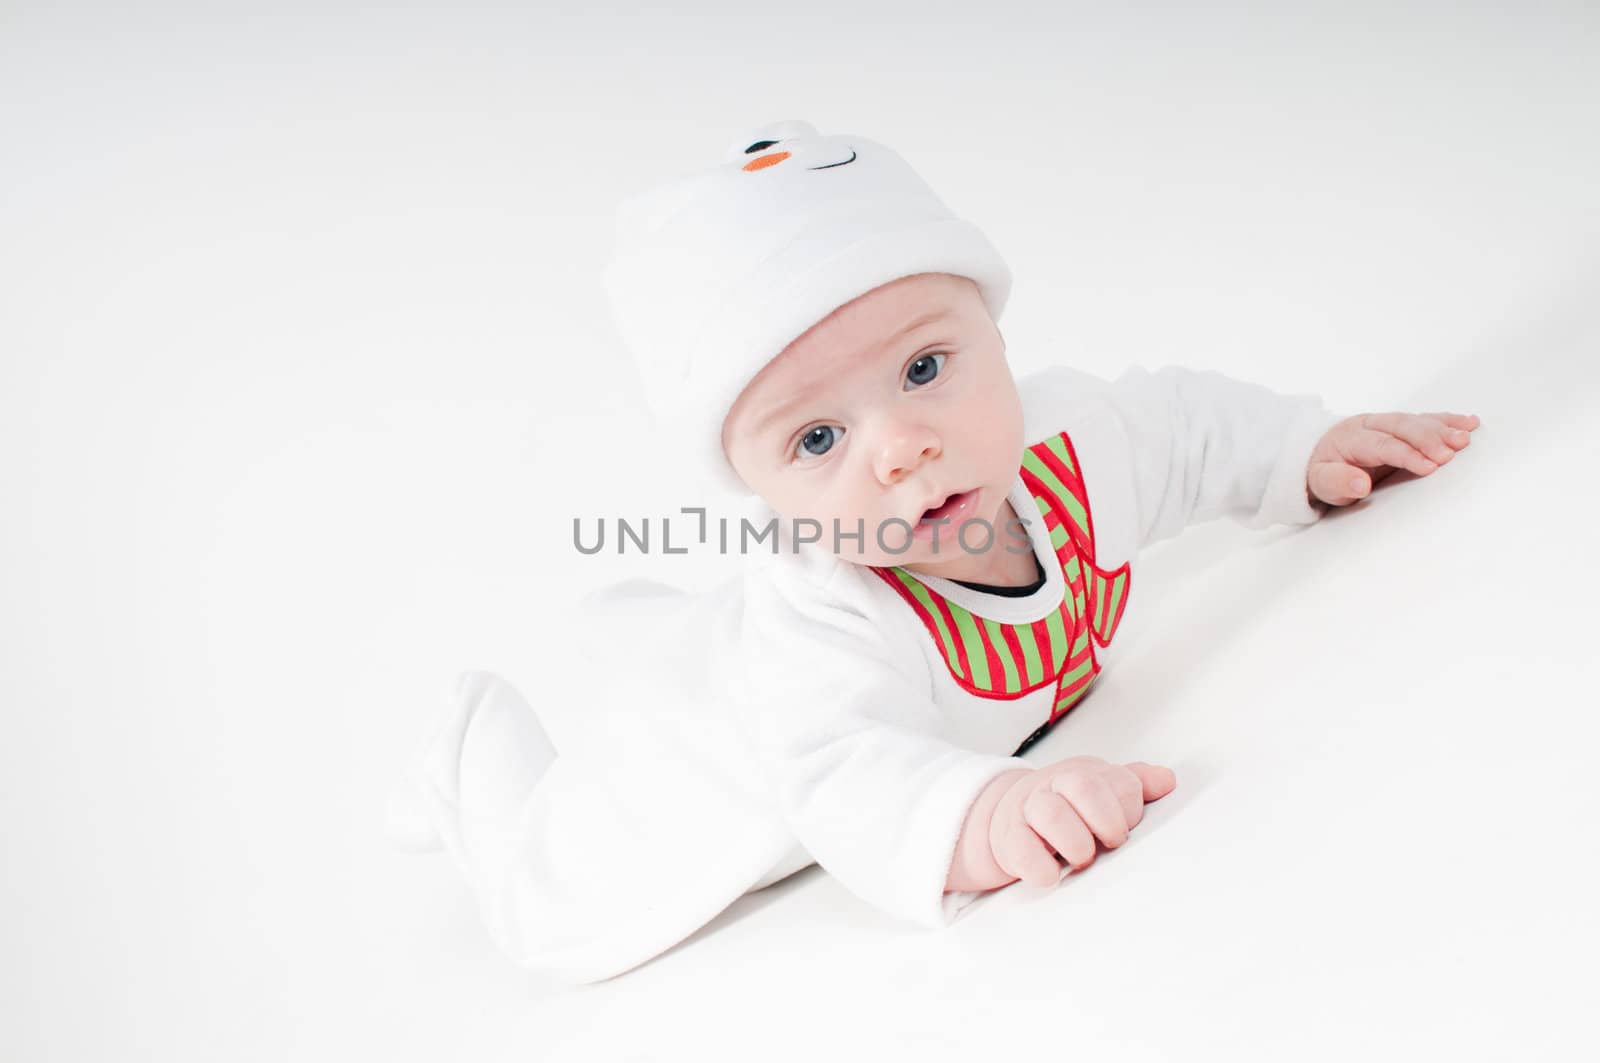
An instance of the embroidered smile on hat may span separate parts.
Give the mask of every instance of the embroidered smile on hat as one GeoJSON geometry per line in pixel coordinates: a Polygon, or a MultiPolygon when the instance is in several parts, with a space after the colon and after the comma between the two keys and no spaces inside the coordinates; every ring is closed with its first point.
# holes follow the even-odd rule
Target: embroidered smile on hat
{"type": "Polygon", "coordinates": [[[654,417],[674,433],[675,447],[704,485],[738,495],[750,494],[728,462],[721,446],[721,425],[733,402],[753,377],[791,342],[838,307],[888,282],[917,273],[942,272],[968,277],[977,284],[991,317],[998,319],[1011,287],[1010,269],[978,228],[954,215],[900,155],[879,143],[854,135],[820,135],[809,123],[787,120],[754,131],[731,144],[720,163],[629,198],[618,209],[616,251],[603,279],[617,329],[637,363],[654,417]]]}

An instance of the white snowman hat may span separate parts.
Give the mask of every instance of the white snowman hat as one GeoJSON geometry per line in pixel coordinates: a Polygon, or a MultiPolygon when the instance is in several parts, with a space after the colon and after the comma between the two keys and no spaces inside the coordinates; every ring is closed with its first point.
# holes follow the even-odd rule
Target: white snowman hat
{"type": "Polygon", "coordinates": [[[721,449],[721,427],[733,402],[761,368],[801,334],[841,305],[892,280],[919,273],[942,272],[968,277],[977,284],[991,317],[998,319],[1010,292],[1011,270],[979,229],[954,215],[899,155],[879,143],[854,135],[819,135],[808,122],[788,121],[762,127],[732,143],[719,164],[630,197],[617,210],[617,249],[603,280],[618,331],[640,368],[647,403],[702,485],[737,495],[749,495],[721,449]]]}

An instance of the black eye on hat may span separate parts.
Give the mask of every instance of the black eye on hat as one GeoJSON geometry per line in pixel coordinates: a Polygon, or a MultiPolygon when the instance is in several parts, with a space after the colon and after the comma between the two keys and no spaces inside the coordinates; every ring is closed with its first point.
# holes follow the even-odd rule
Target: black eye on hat
{"type": "Polygon", "coordinates": [[[744,154],[749,154],[772,146],[779,142],[775,140],[761,140],[753,143],[744,149],[744,154]]]}

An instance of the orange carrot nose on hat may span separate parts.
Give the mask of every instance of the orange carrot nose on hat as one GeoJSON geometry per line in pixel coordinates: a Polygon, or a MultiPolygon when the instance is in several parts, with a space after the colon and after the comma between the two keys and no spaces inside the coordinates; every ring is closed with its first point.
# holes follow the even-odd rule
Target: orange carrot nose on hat
{"type": "Polygon", "coordinates": [[[806,330],[843,304],[894,279],[924,272],[950,272],[976,281],[991,316],[998,320],[1010,290],[1011,271],[979,229],[955,216],[899,155],[881,144],[856,135],[819,135],[809,123],[789,120],[764,127],[734,141],[721,163],[629,198],[617,210],[617,247],[604,281],[616,325],[639,367],[652,411],[703,484],[735,494],[748,494],[720,447],[722,422],[733,401],[763,366],[806,330]]]}

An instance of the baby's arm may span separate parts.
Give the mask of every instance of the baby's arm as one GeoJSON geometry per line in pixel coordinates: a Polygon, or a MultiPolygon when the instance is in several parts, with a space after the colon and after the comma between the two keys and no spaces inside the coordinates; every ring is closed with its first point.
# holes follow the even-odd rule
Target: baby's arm
{"type": "MultiPolygon", "coordinates": [[[[1140,369],[1129,370],[1109,387],[1105,395],[1126,436],[1138,518],[1137,539],[1141,546],[1176,534],[1187,526],[1225,515],[1255,528],[1277,523],[1306,524],[1321,515],[1307,493],[1306,472],[1316,444],[1339,419],[1312,396],[1290,396],[1213,372],[1167,367],[1153,373],[1140,369]]],[[[1096,468],[1086,456],[1086,472],[1092,493],[1096,468]]]]}
{"type": "MultiPolygon", "coordinates": [[[[1479,419],[1470,415],[1377,413],[1341,418],[1325,409],[1315,397],[1285,395],[1213,372],[1167,367],[1153,373],[1134,368],[1108,387],[1105,395],[1126,437],[1139,524],[1137,535],[1140,546],[1175,534],[1189,525],[1226,515],[1255,528],[1277,523],[1306,524],[1318,519],[1326,505],[1346,505],[1368,495],[1374,485],[1399,468],[1426,477],[1467,445],[1479,419]]],[[[1094,464],[1088,471],[1093,492],[1094,464]]]]}
{"type": "Polygon", "coordinates": [[[915,643],[901,645],[853,602],[819,593],[808,597],[756,588],[747,601],[739,651],[724,658],[737,663],[734,690],[757,762],[785,824],[811,857],[854,894],[888,914],[930,927],[945,927],[974,895],[945,893],[952,860],[969,808],[995,777],[1034,766],[1021,758],[975,752],[948,741],[925,662],[915,643]]]}

